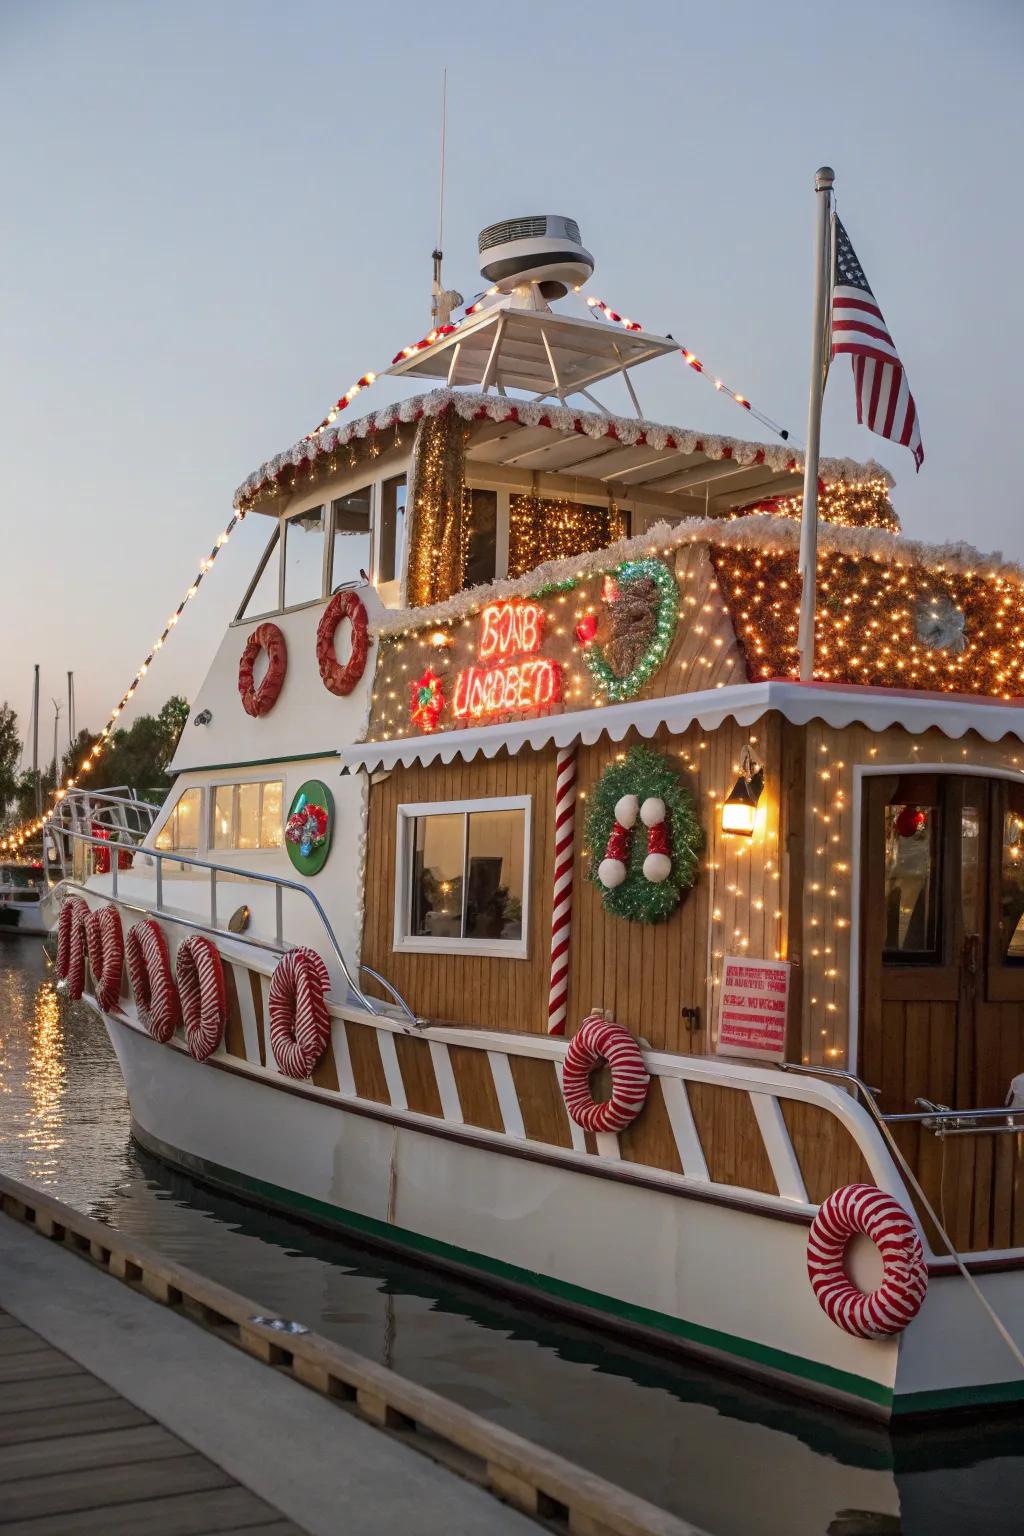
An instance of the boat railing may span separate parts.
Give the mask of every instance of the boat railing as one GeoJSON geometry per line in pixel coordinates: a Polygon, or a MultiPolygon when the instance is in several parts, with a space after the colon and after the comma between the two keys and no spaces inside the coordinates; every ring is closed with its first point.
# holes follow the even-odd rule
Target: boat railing
{"type": "Polygon", "coordinates": [[[67,792],[55,805],[46,820],[43,830],[44,853],[49,848],[56,857],[43,859],[49,876],[58,867],[61,881],[73,875],[71,850],[66,840],[73,831],[91,833],[96,826],[101,829],[108,844],[139,846],[143,843],[160,812],[161,806],[140,798],[130,786],[115,786],[104,790],[73,789],[67,792]]]}
{"type": "MultiPolygon", "coordinates": [[[[110,897],[121,906],[148,915],[162,916],[180,926],[281,955],[291,947],[284,939],[284,892],[293,892],[312,906],[350,991],[363,1010],[375,1016],[383,1012],[383,1004],[363,992],[345,957],[330,920],[320,900],[307,885],[272,873],[252,871],[233,865],[220,864],[176,851],[145,847],[132,850],[154,865],[155,900],[143,902],[136,891],[122,895],[119,885],[119,858],[109,856],[110,897]],[[222,925],[218,908],[220,877],[236,882],[248,882],[272,888],[274,895],[274,940],[222,925]],[[167,905],[165,898],[165,865],[185,866],[207,873],[208,917],[207,922],[167,905]]],[[[368,976],[378,984],[407,1020],[419,1029],[423,1024],[396,988],[374,968],[359,964],[356,974],[368,976]]],[[[117,845],[88,832],[65,828],[61,834],[84,849],[93,848],[110,854],[117,845]]],[[[69,878],[67,887],[96,895],[96,888],[88,886],[83,879],[69,878]]]]}
{"type": "Polygon", "coordinates": [[[871,1087],[855,1074],[845,1069],[784,1063],[784,1071],[841,1080],[853,1089],[879,1124],[885,1127],[904,1124],[917,1125],[932,1132],[940,1139],[951,1136],[996,1134],[1009,1132],[1024,1133],[1024,1107],[1006,1106],[993,1108],[957,1109],[920,1097],[915,1100],[919,1110],[904,1112],[883,1112],[876,1103],[880,1090],[871,1087]]]}

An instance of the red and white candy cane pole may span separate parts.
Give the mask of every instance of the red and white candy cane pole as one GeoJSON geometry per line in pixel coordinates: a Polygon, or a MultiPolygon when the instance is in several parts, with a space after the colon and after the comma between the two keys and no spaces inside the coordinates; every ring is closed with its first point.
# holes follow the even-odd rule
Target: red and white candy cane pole
{"type": "Polygon", "coordinates": [[[548,1034],[564,1035],[567,1015],[573,889],[576,791],[576,749],[574,745],[558,750],[556,762],[555,811],[555,848],[551,948],[551,962],[548,1013],[548,1034]]]}

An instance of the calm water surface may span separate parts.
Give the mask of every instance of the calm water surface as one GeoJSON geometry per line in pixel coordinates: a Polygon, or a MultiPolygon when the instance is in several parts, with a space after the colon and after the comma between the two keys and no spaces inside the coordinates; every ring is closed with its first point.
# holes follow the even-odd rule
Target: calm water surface
{"type": "Polygon", "coordinates": [[[803,1405],[675,1358],[661,1358],[434,1273],[209,1191],[138,1151],[130,1140],[128,1102],[104,1028],[88,1009],[58,1001],[51,969],[38,940],[0,939],[0,1166],[13,1176],[49,1189],[82,1211],[151,1242],[165,1254],[369,1356],[671,1509],[716,1536],[955,1536],[1024,1531],[1024,1417],[949,1423],[937,1429],[895,1435],[840,1414],[803,1405]]]}

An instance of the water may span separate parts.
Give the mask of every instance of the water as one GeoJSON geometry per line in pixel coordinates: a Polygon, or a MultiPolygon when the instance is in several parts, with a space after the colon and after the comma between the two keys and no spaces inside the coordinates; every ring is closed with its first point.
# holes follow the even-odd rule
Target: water
{"type": "Polygon", "coordinates": [[[256,1300],[261,1309],[297,1320],[614,1480],[719,1536],[964,1536],[1021,1530],[1024,1505],[1024,1414],[893,1433],[834,1411],[815,1408],[675,1357],[664,1359],[438,1274],[212,1192],[139,1152],[130,1140],[128,1102],[103,1025],[87,1008],[57,1001],[50,967],[37,940],[0,939],[0,1166],[12,1176],[47,1188],[74,1206],[256,1300]]]}

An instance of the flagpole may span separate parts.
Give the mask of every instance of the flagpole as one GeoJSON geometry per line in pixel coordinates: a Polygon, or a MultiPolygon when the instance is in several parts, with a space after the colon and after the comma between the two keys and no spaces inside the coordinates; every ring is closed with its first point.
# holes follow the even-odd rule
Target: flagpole
{"type": "Polygon", "coordinates": [[[812,681],[814,668],[814,624],[816,604],[817,513],[821,415],[827,362],[824,353],[831,285],[830,232],[831,193],[834,182],[834,170],[822,166],[815,175],[815,189],[818,199],[816,234],[815,284],[808,416],[799,561],[801,592],[798,645],[801,683],[812,681]]]}

